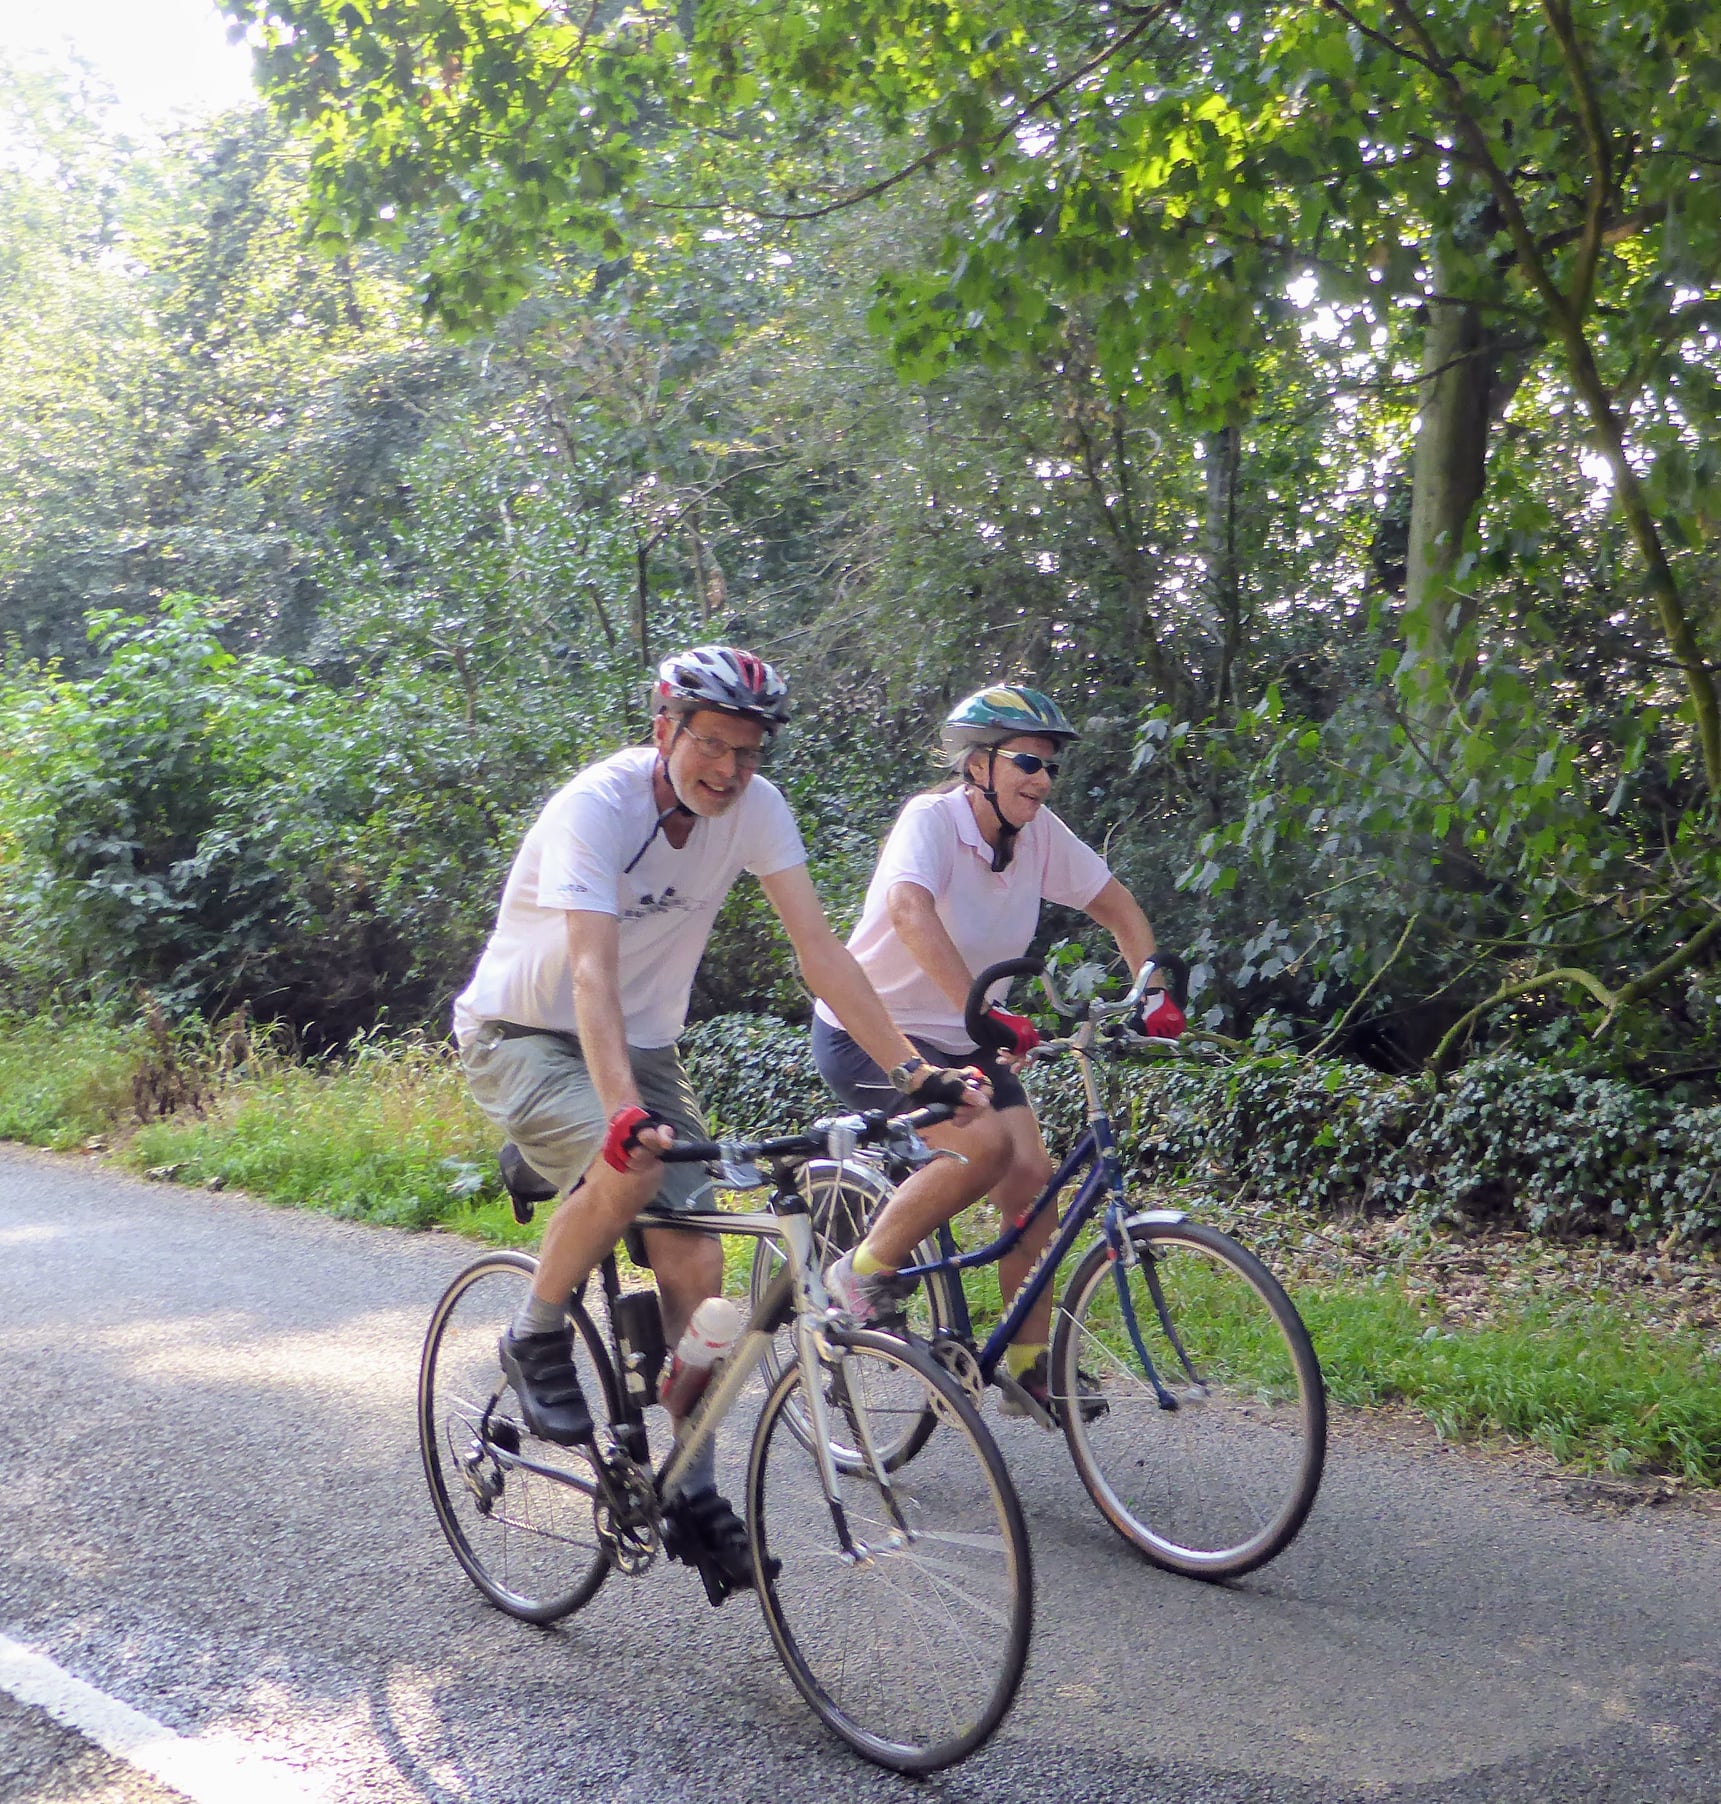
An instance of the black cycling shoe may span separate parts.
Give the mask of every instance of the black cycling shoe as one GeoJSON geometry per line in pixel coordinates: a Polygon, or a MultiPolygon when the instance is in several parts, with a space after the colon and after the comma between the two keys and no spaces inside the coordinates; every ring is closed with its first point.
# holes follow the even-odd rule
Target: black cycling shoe
{"type": "Polygon", "coordinates": [[[541,1439],[561,1445],[572,1445],[592,1439],[593,1422],[573,1363],[570,1336],[566,1329],[531,1335],[516,1335],[511,1329],[502,1336],[498,1348],[501,1366],[516,1394],[528,1430],[541,1439]]]}
{"type": "MultiPolygon", "coordinates": [[[[697,1568],[711,1604],[719,1605],[735,1590],[756,1588],[756,1577],[746,1528],[729,1503],[713,1488],[695,1494],[678,1496],[664,1511],[664,1549],[669,1558],[697,1568]]],[[[772,1558],[767,1578],[775,1578],[781,1563],[772,1558]]]]}

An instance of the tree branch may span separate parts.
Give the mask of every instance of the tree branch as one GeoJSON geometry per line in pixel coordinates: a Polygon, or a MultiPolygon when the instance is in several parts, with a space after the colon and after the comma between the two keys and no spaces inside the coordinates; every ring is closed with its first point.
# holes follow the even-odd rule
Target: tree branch
{"type": "Polygon", "coordinates": [[[1408,920],[1393,951],[1374,973],[1334,1027],[1307,1056],[1311,1060],[1321,1057],[1328,1049],[1339,1041],[1360,1009],[1384,978],[1402,953],[1413,931],[1421,920],[1421,911],[1417,911],[1408,920]]]}
{"type": "MultiPolygon", "coordinates": [[[[813,208],[781,211],[729,202],[691,203],[645,201],[654,210],[674,212],[740,212],[757,219],[778,222],[802,222],[820,219],[878,197],[959,150],[974,147],[974,141],[960,138],[948,144],[934,146],[895,171],[866,186],[813,208]]],[[[1004,125],[978,145],[988,153],[1003,143],[1023,122],[1094,71],[1113,60],[1148,32],[1149,28],[1174,8],[1178,0],[1160,0],[1152,6],[1126,9],[1138,22],[1089,60],[1022,104],[1004,125]]]]}
{"type": "Polygon", "coordinates": [[[1571,304],[1575,315],[1581,319],[1591,303],[1613,187],[1612,162],[1604,121],[1576,35],[1568,0],[1542,0],[1543,10],[1550,23],[1577,97],[1581,125],[1595,175],[1591,188],[1572,286],[1571,304]]]}
{"type": "Polygon", "coordinates": [[[1575,985],[1585,989],[1608,1009],[1610,1020],[1618,1000],[1614,992],[1591,973],[1576,967],[1559,967],[1516,983],[1504,983],[1489,997],[1466,1012],[1447,1032],[1437,1046],[1430,1060],[1430,1067],[1437,1077],[1442,1073],[1448,1052],[1483,1016],[1501,1003],[1545,989],[1575,985]]]}
{"type": "Polygon", "coordinates": [[[1603,1031],[1610,1025],[1618,1011],[1648,995],[1666,981],[1691,965],[1704,950],[1721,936],[1721,914],[1717,914],[1708,924],[1693,934],[1684,945],[1641,976],[1621,988],[1597,1032],[1603,1031]]]}

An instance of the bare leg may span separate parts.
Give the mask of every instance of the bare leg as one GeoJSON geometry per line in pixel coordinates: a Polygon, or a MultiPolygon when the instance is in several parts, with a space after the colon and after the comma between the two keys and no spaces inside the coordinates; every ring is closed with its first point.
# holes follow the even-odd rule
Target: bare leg
{"type": "Polygon", "coordinates": [[[620,1173],[600,1158],[593,1162],[578,1185],[562,1200],[544,1233],[532,1293],[545,1303],[562,1303],[614,1247],[624,1231],[656,1193],[663,1169],[654,1163],[641,1173],[620,1173]]]}
{"type": "Polygon", "coordinates": [[[666,1343],[673,1349],[699,1302],[721,1292],[723,1273],[721,1243],[715,1236],[683,1230],[653,1228],[645,1230],[645,1245],[659,1291],[666,1343]]]}
{"type": "MultiPolygon", "coordinates": [[[[998,1116],[1010,1133],[1010,1159],[1006,1170],[992,1185],[989,1195],[1005,1221],[1011,1221],[1034,1204],[1056,1171],[1031,1109],[1015,1107],[998,1116]]],[[[999,1261],[1001,1294],[1006,1309],[1052,1236],[1057,1220],[1055,1209],[1048,1208],[1038,1217],[1020,1242],[999,1261]]],[[[1046,1285],[1015,1339],[1019,1344],[1042,1345],[1049,1341],[1054,1286],[1046,1285]]]]}
{"type": "Polygon", "coordinates": [[[969,1162],[938,1161],[917,1171],[899,1187],[865,1237],[868,1248],[881,1263],[893,1269],[912,1262],[913,1249],[932,1231],[988,1192],[1009,1163],[1011,1148],[1007,1117],[988,1111],[966,1127],[942,1126],[923,1135],[931,1145],[960,1152],[969,1162]]]}

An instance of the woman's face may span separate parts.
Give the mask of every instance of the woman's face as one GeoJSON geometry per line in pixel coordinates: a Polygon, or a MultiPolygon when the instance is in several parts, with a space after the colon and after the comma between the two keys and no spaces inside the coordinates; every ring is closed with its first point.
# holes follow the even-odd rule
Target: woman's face
{"type": "MultiPolygon", "coordinates": [[[[1049,798],[1054,780],[1050,769],[1022,770],[1016,761],[1017,755],[1036,760],[1043,766],[1058,761],[1059,743],[1043,736],[1024,735],[1010,739],[998,747],[992,761],[992,782],[1001,816],[1019,830],[1030,822],[1049,798]]],[[[970,780],[983,787],[987,774],[987,754],[983,752],[971,757],[968,768],[970,780]]]]}

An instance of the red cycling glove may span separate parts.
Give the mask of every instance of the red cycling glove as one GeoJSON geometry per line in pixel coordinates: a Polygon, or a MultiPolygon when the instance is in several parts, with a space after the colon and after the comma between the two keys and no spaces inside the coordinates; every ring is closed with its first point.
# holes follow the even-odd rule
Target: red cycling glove
{"type": "Polygon", "coordinates": [[[610,1118],[602,1147],[602,1157],[615,1170],[628,1172],[630,1156],[637,1147],[641,1131],[649,1127],[670,1125],[661,1116],[638,1105],[632,1105],[619,1110],[610,1118]]]}
{"type": "Polygon", "coordinates": [[[1040,1043],[1041,1036],[1030,1020],[994,1005],[986,1008],[985,1017],[1011,1036],[1011,1043],[1000,1049],[1014,1056],[1023,1056],[1040,1043]]]}
{"type": "Polygon", "coordinates": [[[1182,1010],[1167,990],[1149,991],[1144,998],[1139,1012],[1132,1026],[1134,1031],[1145,1036],[1168,1039],[1175,1039],[1181,1036],[1187,1027],[1187,1020],[1182,1010]]]}

